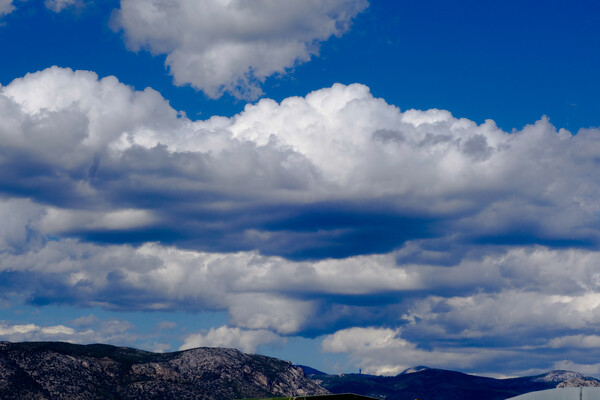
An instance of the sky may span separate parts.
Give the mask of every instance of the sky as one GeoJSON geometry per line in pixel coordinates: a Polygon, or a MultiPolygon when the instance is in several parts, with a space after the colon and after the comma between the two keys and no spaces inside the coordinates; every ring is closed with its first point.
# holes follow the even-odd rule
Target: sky
{"type": "Polygon", "coordinates": [[[60,340],[78,343],[107,343],[164,352],[203,346],[223,346],[277,357],[332,373],[353,372],[393,375],[418,364],[502,378],[564,368],[600,377],[600,27],[600,5],[594,1],[540,1],[230,0],[0,0],[0,341],[60,340]]]}

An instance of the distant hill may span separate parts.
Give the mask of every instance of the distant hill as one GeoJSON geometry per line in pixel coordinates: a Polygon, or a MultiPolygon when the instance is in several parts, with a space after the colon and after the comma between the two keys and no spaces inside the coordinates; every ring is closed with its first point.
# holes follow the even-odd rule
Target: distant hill
{"type": "Polygon", "coordinates": [[[498,379],[476,376],[453,371],[421,367],[409,368],[397,376],[388,377],[360,374],[343,374],[339,375],[313,374],[306,370],[307,375],[317,383],[334,393],[344,393],[349,392],[387,400],[412,400],[416,399],[439,400],[502,400],[525,393],[559,387],[576,386],[600,386],[600,380],[569,371],[553,371],[542,375],[507,379],[498,379]]]}
{"type": "Polygon", "coordinates": [[[76,400],[93,399],[123,399],[228,400],[246,398],[328,394],[328,392],[306,377],[303,371],[287,362],[264,356],[246,354],[232,349],[210,348],[200,348],[179,352],[161,354],[107,345],[78,345],[56,342],[40,342],[18,343],[0,342],[0,399],[35,399],[39,400],[62,399],[76,400]]]}

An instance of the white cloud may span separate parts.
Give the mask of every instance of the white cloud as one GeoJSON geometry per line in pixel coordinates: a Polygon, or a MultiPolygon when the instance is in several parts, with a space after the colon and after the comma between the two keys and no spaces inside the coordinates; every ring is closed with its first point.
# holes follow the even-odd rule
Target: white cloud
{"type": "MultiPolygon", "coordinates": [[[[390,214],[420,216],[428,220],[442,218],[448,230],[469,237],[503,237],[516,230],[538,240],[566,240],[600,242],[596,216],[600,211],[600,187],[590,172],[597,169],[593,152],[600,147],[596,130],[584,130],[575,135],[554,128],[545,118],[515,133],[502,132],[491,120],[480,126],[441,110],[403,111],[372,96],[363,85],[339,85],[282,101],[262,100],[232,118],[215,117],[201,122],[182,117],[153,89],[137,93],[110,76],[99,80],[94,73],[53,68],[16,80],[0,90],[0,133],[7,155],[5,179],[47,201],[58,196],[71,196],[63,201],[88,205],[103,204],[115,210],[142,210],[149,195],[162,196],[167,191],[173,192],[168,209],[179,209],[173,203],[200,199],[193,210],[235,210],[250,204],[297,206],[341,201],[365,205],[375,200],[390,214]],[[40,166],[35,175],[15,176],[24,157],[40,166]]],[[[282,248],[293,240],[249,226],[235,238],[251,246],[281,243],[282,248]]],[[[89,227],[112,225],[93,217],[89,227]]]]}
{"type": "Polygon", "coordinates": [[[0,17],[1,17],[10,13],[15,10],[15,6],[13,4],[13,0],[0,0],[0,17]]]}
{"type": "Polygon", "coordinates": [[[314,317],[315,313],[315,302],[311,301],[305,301],[289,298],[284,295],[274,294],[251,293],[251,287],[247,287],[248,293],[233,295],[230,300],[229,309],[232,323],[245,328],[255,329],[266,328],[285,334],[296,333],[306,326],[310,317],[314,317]]]}
{"type": "MultiPolygon", "coordinates": [[[[0,243],[8,243],[0,256],[0,271],[24,273],[32,279],[20,289],[25,296],[30,290],[50,299],[54,297],[80,304],[105,306],[109,308],[217,310],[227,310],[235,326],[252,329],[268,329],[284,334],[292,334],[314,328],[315,321],[326,318],[336,321],[366,312],[367,320],[384,311],[357,310],[344,305],[344,296],[375,296],[388,293],[423,293],[404,304],[400,316],[406,321],[418,321],[410,331],[442,333],[449,338],[500,338],[517,330],[522,331],[525,342],[542,331],[563,337],[565,329],[591,330],[600,319],[600,278],[596,270],[600,257],[597,251],[568,249],[555,251],[545,247],[524,247],[498,248],[486,255],[466,256],[453,266],[411,262],[398,264],[407,251],[418,244],[412,243],[390,254],[295,262],[280,257],[259,255],[256,251],[229,253],[202,252],[150,243],[137,247],[126,245],[99,246],[70,239],[27,241],[27,237],[36,237],[35,229],[46,216],[41,206],[28,202],[0,201],[0,213],[7,216],[6,230],[0,230],[0,243]],[[329,303],[341,306],[332,308],[324,316],[322,306],[329,303]],[[37,279],[44,282],[43,287],[37,287],[37,279]]],[[[384,307],[394,305],[393,298],[380,304],[384,307]]]]}
{"type": "Polygon", "coordinates": [[[222,326],[218,328],[211,328],[208,332],[193,334],[185,338],[184,343],[179,350],[184,350],[199,347],[220,347],[235,348],[245,352],[252,353],[256,352],[257,347],[261,345],[276,342],[283,342],[285,339],[269,330],[249,330],[222,326]]]}
{"type": "Polygon", "coordinates": [[[583,250],[551,250],[543,247],[530,252],[520,248],[506,249],[483,259],[466,259],[454,267],[414,264],[396,265],[396,253],[311,262],[294,262],[278,257],[261,256],[255,252],[207,253],[148,244],[135,248],[126,245],[98,246],[72,240],[48,241],[26,252],[0,256],[0,270],[23,273],[32,278],[32,285],[22,287],[23,293],[39,291],[46,299],[55,297],[79,304],[121,309],[156,309],[227,310],[234,326],[258,330],[268,329],[284,334],[292,334],[316,327],[320,320],[340,321],[354,314],[370,319],[382,312],[392,312],[407,323],[406,332],[442,336],[452,340],[489,338],[500,341],[517,331],[522,332],[523,346],[532,338],[550,339],[570,328],[594,333],[594,326],[600,322],[600,298],[597,293],[600,280],[593,278],[600,253],[583,250]],[[393,299],[383,300],[373,309],[345,305],[345,296],[375,296],[388,293],[420,293],[409,302],[404,301],[398,312],[384,307],[398,307],[393,299]],[[37,278],[45,282],[44,288],[36,288],[37,278]],[[323,304],[334,305],[324,316],[323,304]],[[548,285],[556,280],[561,285],[548,285]]]}
{"type": "Polygon", "coordinates": [[[597,331],[595,327],[600,323],[600,296],[593,291],[577,295],[558,295],[519,290],[504,290],[499,293],[482,293],[469,296],[458,296],[446,298],[435,296],[430,296],[422,300],[417,300],[408,313],[402,317],[411,323],[411,332],[415,333],[420,332],[424,335],[435,335],[442,332],[446,338],[455,340],[489,338],[521,343],[537,343],[565,331],[597,331]]]}
{"type": "Polygon", "coordinates": [[[87,343],[110,343],[126,345],[132,345],[138,338],[133,332],[135,327],[130,323],[126,321],[110,319],[101,321],[96,319],[94,322],[86,326],[80,326],[81,329],[77,329],[64,325],[57,325],[41,326],[33,323],[15,324],[8,321],[0,321],[0,340],[5,340],[14,342],[29,341],[61,341],[84,344],[87,343]]]}
{"type": "Polygon", "coordinates": [[[548,346],[552,348],[561,348],[568,347],[575,348],[594,349],[600,347],[600,335],[571,335],[569,336],[557,337],[550,340],[548,346]]]}
{"type": "Polygon", "coordinates": [[[71,240],[48,241],[42,249],[36,248],[27,253],[0,257],[0,270],[44,275],[52,273],[53,284],[47,283],[43,290],[46,296],[70,296],[70,301],[91,305],[101,305],[110,308],[168,309],[186,307],[192,310],[228,310],[233,324],[252,329],[270,329],[285,334],[295,333],[311,325],[318,310],[316,302],[302,299],[305,293],[315,292],[337,294],[368,294],[392,289],[412,288],[404,282],[403,274],[394,272],[393,257],[362,257],[345,260],[326,260],[315,264],[290,262],[279,257],[264,257],[253,252],[227,253],[207,253],[181,250],[149,243],[137,248],[126,246],[96,246],[71,240]],[[344,272],[345,280],[331,280],[332,270],[344,272]],[[378,265],[377,258],[390,262],[390,266],[378,265]],[[359,269],[361,262],[366,266],[373,265],[373,269],[359,269]],[[396,283],[384,277],[398,275],[396,283]],[[122,288],[116,293],[112,293],[113,284],[122,288]],[[137,294],[129,298],[130,292],[137,294]]]}
{"type": "Polygon", "coordinates": [[[466,368],[497,355],[501,352],[483,348],[469,350],[464,348],[442,350],[438,349],[426,350],[418,348],[416,344],[403,339],[400,330],[385,328],[370,328],[351,328],[339,331],[325,337],[322,342],[323,351],[333,353],[344,353],[349,354],[354,363],[366,373],[380,375],[395,375],[410,367],[418,365],[424,365],[457,369],[466,368]]]}
{"type": "Polygon", "coordinates": [[[209,97],[218,98],[226,91],[237,97],[254,98],[261,94],[260,83],[273,74],[283,74],[296,65],[305,62],[318,53],[318,43],[334,36],[340,36],[347,30],[352,19],[368,6],[366,0],[289,0],[285,2],[276,2],[265,0],[236,0],[230,1],[208,0],[201,1],[191,0],[166,1],[123,0],[114,21],[116,25],[124,30],[127,46],[134,50],[145,48],[156,54],[167,54],[166,63],[177,85],[189,84],[205,92],[209,97]]]}
{"type": "MultiPolygon", "coordinates": [[[[27,333],[40,331],[45,328],[42,328],[34,324],[9,325],[3,324],[0,328],[0,335],[4,336],[18,334],[27,334],[27,333]]],[[[53,327],[48,327],[44,329],[52,331],[56,329],[61,330],[66,327],[60,326],[53,327]]],[[[74,332],[71,330],[67,334],[74,332]]]]}
{"type": "Polygon", "coordinates": [[[231,329],[271,332],[275,335],[324,334],[366,325],[378,339],[378,325],[392,321],[393,345],[415,356],[395,365],[384,353],[368,362],[371,371],[394,371],[420,357],[430,360],[429,348],[450,360],[470,348],[491,348],[479,358],[466,358],[470,365],[528,349],[565,350],[578,364],[593,364],[573,342],[581,335],[587,347],[600,335],[599,214],[598,154],[600,142],[597,128],[573,133],[555,129],[545,118],[514,133],[503,132],[491,121],[479,125],[441,110],[403,111],[372,96],[365,85],[338,85],[282,101],[263,100],[232,117],[193,121],[180,114],[154,90],[135,91],[111,77],[100,79],[93,73],[54,68],[19,79],[0,89],[0,219],[0,272],[5,276],[3,296],[123,310],[216,310],[228,312],[231,329]],[[385,229],[369,240],[354,236],[375,220],[385,229]],[[385,248],[363,248],[366,242],[382,241],[404,233],[385,248]],[[414,234],[407,215],[417,222],[426,234],[414,234]],[[508,236],[517,242],[512,245],[497,244],[508,236]],[[102,245],[85,242],[89,238],[110,242],[102,245]],[[345,245],[349,252],[327,257],[345,245]],[[573,242],[579,246],[568,250],[563,244],[573,242]],[[305,251],[322,248],[316,256],[305,251]]]}
{"type": "Polygon", "coordinates": [[[107,77],[99,80],[96,74],[86,71],[75,71],[54,67],[15,80],[9,85],[1,88],[2,97],[5,102],[0,110],[7,118],[0,127],[11,144],[22,146],[38,146],[38,149],[44,148],[66,166],[73,166],[78,157],[85,157],[89,163],[87,170],[93,167],[94,154],[125,133],[134,133],[138,130],[171,130],[180,125],[177,120],[177,114],[157,92],[151,89],[140,92],[134,92],[113,77],[107,77]],[[19,110],[12,109],[15,102],[19,110]],[[165,123],[174,125],[168,127],[165,123]],[[69,152],[75,153],[68,156],[69,152]]]}
{"type": "MultiPolygon", "coordinates": [[[[224,310],[230,313],[230,326],[188,336],[182,348],[198,346],[226,346],[254,352],[258,346],[331,323],[335,326],[354,322],[397,321],[402,328],[348,328],[329,335],[323,343],[324,351],[349,354],[354,365],[368,373],[394,374],[408,367],[420,364],[438,367],[471,370],[485,368],[492,363],[510,361],[514,372],[528,368],[524,360],[547,369],[548,352],[559,350],[572,361],[590,365],[589,356],[577,351],[594,348],[600,334],[600,299],[597,294],[599,281],[593,279],[600,253],[587,250],[561,250],[517,248],[499,249],[481,259],[467,257],[453,267],[421,264],[394,264],[397,253],[312,262],[295,262],[276,257],[261,256],[255,252],[206,253],[148,244],[135,248],[128,246],[99,246],[63,239],[49,242],[26,253],[0,254],[0,270],[26,274],[28,281],[19,286],[21,294],[33,298],[40,295],[47,301],[67,301],[74,304],[129,310],[133,309],[224,310]],[[356,304],[352,296],[375,299],[381,294],[385,296],[371,306],[356,304]],[[393,292],[398,298],[384,299],[393,292]],[[331,279],[332,272],[343,278],[331,279]]],[[[66,327],[4,326],[2,336],[10,340],[67,340],[75,342],[108,341],[132,344],[137,339],[130,324],[118,322],[101,322],[92,315],[68,322],[66,327]]]]}
{"type": "MultiPolygon", "coordinates": [[[[381,375],[395,375],[410,367],[421,365],[437,368],[477,372],[478,375],[494,376],[500,379],[517,376],[530,376],[544,373],[551,369],[569,370],[597,376],[600,365],[595,362],[595,355],[591,354],[587,357],[560,346],[562,357],[573,357],[555,361],[556,352],[545,353],[541,348],[531,348],[515,346],[499,346],[495,344],[480,344],[476,346],[466,346],[456,343],[448,345],[421,346],[404,338],[402,329],[368,327],[366,328],[351,328],[338,331],[325,337],[320,345],[323,351],[331,353],[341,353],[349,355],[351,364],[367,373],[381,375]],[[498,374],[498,363],[507,366],[504,370],[512,375],[498,374]],[[581,359],[583,363],[576,363],[572,359],[581,359]]],[[[587,347],[586,352],[591,352],[587,347]]]]}

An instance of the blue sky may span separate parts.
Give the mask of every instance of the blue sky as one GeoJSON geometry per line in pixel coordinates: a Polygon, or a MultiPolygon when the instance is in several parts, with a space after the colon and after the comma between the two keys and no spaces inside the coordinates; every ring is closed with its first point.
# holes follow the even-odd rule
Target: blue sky
{"type": "Polygon", "coordinates": [[[600,151],[600,51],[599,6],[593,2],[369,1],[363,0],[295,1],[0,0],[0,217],[0,340],[67,340],[81,343],[104,342],[166,352],[198,346],[229,346],[291,360],[331,372],[356,371],[391,375],[416,364],[501,376],[534,373],[560,367],[600,376],[597,351],[600,340],[600,189],[597,156],[600,151]]]}

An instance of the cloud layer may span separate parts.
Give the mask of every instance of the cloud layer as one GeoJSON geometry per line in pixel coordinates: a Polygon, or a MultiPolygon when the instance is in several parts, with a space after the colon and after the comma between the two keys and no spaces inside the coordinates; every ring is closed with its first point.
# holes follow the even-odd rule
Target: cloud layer
{"type": "MultiPolygon", "coordinates": [[[[503,132],[491,120],[479,125],[441,110],[402,110],[372,96],[365,85],[337,85],[277,103],[267,99],[246,107],[239,115],[194,121],[177,112],[154,90],[135,91],[111,77],[100,79],[92,72],[53,68],[23,77],[0,89],[0,285],[3,301],[102,307],[113,310],[151,310],[225,311],[230,325],[188,335],[183,346],[228,345],[248,350],[295,335],[314,337],[324,334],[323,351],[349,353],[355,363],[368,372],[391,373],[416,364],[489,371],[521,371],[555,365],[557,351],[568,362],[598,371],[592,348],[600,336],[599,211],[599,130],[590,128],[574,134],[554,128],[545,117],[517,132],[503,132]]],[[[4,323],[2,337],[39,337],[54,332],[68,338],[79,330],[4,323]]]]}
{"type": "Polygon", "coordinates": [[[353,18],[367,7],[367,0],[294,0],[283,3],[265,0],[203,1],[188,0],[166,1],[123,0],[113,22],[124,31],[127,45],[133,50],[147,49],[156,54],[167,54],[166,63],[177,85],[190,84],[214,99],[226,92],[240,98],[255,98],[261,94],[260,83],[273,74],[283,74],[296,65],[305,62],[318,53],[319,43],[333,36],[340,36],[347,30],[353,18]]]}

